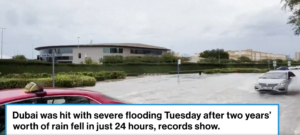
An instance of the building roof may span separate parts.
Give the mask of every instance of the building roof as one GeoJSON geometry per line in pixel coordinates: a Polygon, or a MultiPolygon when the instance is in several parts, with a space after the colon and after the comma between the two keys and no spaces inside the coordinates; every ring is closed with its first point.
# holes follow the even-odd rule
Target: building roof
{"type": "Polygon", "coordinates": [[[61,48],[78,47],[79,45],[79,49],[81,47],[117,47],[132,48],[136,48],[151,49],[164,50],[169,51],[170,49],[162,47],[150,45],[137,43],[103,43],[99,44],[82,44],[76,45],[78,44],[74,45],[52,45],[48,46],[36,47],[35,50],[49,49],[52,48],[61,48]]]}

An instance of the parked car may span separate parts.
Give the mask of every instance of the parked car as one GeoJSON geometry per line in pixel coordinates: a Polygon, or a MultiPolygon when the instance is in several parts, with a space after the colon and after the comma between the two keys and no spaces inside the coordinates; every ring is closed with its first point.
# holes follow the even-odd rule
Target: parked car
{"type": "Polygon", "coordinates": [[[280,67],[278,67],[277,70],[289,70],[289,68],[284,66],[280,67]]]}
{"type": "Polygon", "coordinates": [[[86,90],[78,89],[55,88],[44,88],[39,85],[35,83],[30,83],[24,88],[26,89],[14,89],[0,90],[0,135],[5,134],[5,104],[126,104],[126,103],[102,94],[98,92],[86,90]]]}
{"type": "Polygon", "coordinates": [[[288,67],[290,71],[291,70],[299,70],[300,68],[298,67],[288,67]]]}
{"type": "Polygon", "coordinates": [[[274,70],[266,73],[261,77],[258,80],[254,87],[256,91],[260,92],[261,93],[269,92],[282,93],[288,93],[288,87],[290,84],[292,80],[296,75],[291,71],[287,70],[284,71],[280,70],[274,70]]]}

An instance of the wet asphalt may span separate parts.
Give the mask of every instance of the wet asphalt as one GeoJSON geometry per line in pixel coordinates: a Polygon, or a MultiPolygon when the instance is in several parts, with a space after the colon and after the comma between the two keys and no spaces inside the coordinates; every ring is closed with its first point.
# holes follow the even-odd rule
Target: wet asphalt
{"type": "Polygon", "coordinates": [[[206,75],[192,74],[180,75],[178,80],[177,75],[161,75],[138,77],[129,77],[124,80],[100,82],[94,87],[85,87],[85,89],[94,90],[121,100],[132,103],[228,103],[271,104],[275,103],[280,105],[280,134],[294,134],[295,129],[300,127],[300,90],[294,89],[290,91],[288,95],[270,94],[259,94],[254,89],[254,85],[259,77],[264,74],[258,74],[246,73],[242,74],[236,73],[231,74],[220,74],[206,75]]]}

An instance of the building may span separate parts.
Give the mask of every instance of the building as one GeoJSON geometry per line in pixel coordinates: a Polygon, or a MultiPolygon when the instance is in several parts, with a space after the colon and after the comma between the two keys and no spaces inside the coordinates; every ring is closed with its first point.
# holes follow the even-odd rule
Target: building
{"type": "Polygon", "coordinates": [[[286,55],[286,60],[291,60],[293,59],[289,56],[291,55],[286,55]]]}
{"type": "Polygon", "coordinates": [[[52,62],[52,51],[55,50],[55,62],[64,63],[80,63],[84,61],[84,59],[88,57],[97,62],[102,58],[106,56],[110,56],[115,55],[127,57],[125,56],[136,56],[153,55],[157,55],[159,56],[171,50],[166,48],[150,45],[135,43],[107,43],[105,44],[91,44],[69,45],[62,45],[44,46],[35,48],[35,50],[39,51],[41,55],[38,55],[38,59],[49,62],[52,62]]]}
{"type": "Polygon", "coordinates": [[[299,61],[300,59],[300,52],[295,52],[295,55],[294,60],[299,61]]]}
{"type": "Polygon", "coordinates": [[[229,59],[232,59],[237,60],[239,57],[244,56],[248,57],[249,58],[253,61],[257,61],[267,59],[273,59],[271,60],[280,59],[285,60],[287,59],[286,55],[280,54],[265,53],[265,52],[254,51],[251,49],[246,49],[248,50],[244,50],[232,51],[231,50],[225,51],[229,53],[229,59]]]}
{"type": "Polygon", "coordinates": [[[173,55],[177,57],[180,57],[180,53],[178,52],[173,52],[173,55]]]}
{"type": "Polygon", "coordinates": [[[192,63],[196,63],[200,60],[204,58],[199,57],[200,53],[194,53],[194,55],[190,57],[190,61],[188,61],[192,63]]]}

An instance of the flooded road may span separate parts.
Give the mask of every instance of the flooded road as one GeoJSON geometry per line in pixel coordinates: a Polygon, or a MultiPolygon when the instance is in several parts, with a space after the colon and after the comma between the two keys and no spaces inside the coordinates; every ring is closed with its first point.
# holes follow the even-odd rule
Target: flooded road
{"type": "Polygon", "coordinates": [[[288,95],[259,94],[254,89],[254,85],[257,80],[262,74],[219,74],[209,75],[190,74],[186,75],[180,75],[178,82],[177,75],[147,76],[140,78],[130,78],[120,81],[100,82],[94,87],[84,87],[87,89],[98,91],[121,100],[133,103],[257,103],[255,104],[264,103],[273,103],[280,104],[280,134],[293,134],[295,128],[300,126],[300,94],[298,90],[290,91],[288,95]]]}

